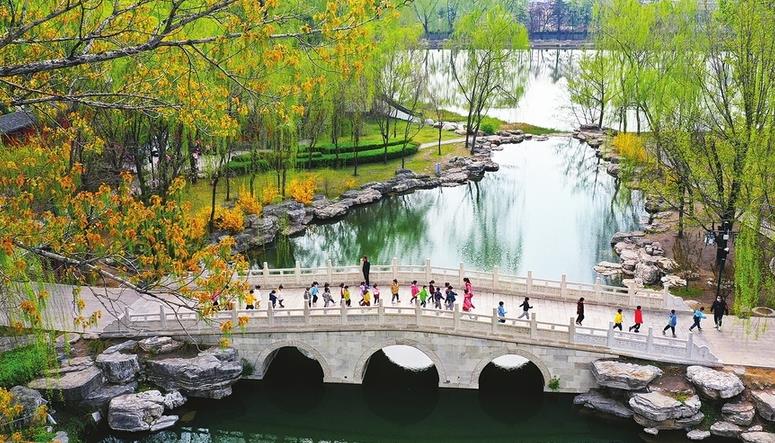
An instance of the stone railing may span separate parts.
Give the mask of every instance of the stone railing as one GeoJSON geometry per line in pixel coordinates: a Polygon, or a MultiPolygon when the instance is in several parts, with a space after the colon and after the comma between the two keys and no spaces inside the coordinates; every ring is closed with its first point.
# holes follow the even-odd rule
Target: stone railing
{"type": "MultiPolygon", "coordinates": [[[[385,285],[395,279],[405,286],[414,279],[424,284],[434,279],[438,285],[447,282],[458,288],[457,292],[462,296],[463,277],[469,278],[477,291],[483,291],[506,295],[522,295],[531,297],[575,302],[582,296],[587,303],[634,307],[639,305],[646,309],[671,309],[684,310],[688,309],[681,299],[670,294],[666,287],[662,292],[643,288],[603,285],[599,277],[594,284],[567,282],[564,273],[561,280],[557,281],[534,278],[531,271],[524,277],[501,273],[497,266],[490,272],[465,269],[462,262],[458,268],[433,267],[429,258],[423,265],[401,265],[395,257],[390,265],[380,265],[372,264],[370,270],[370,280],[385,285]]],[[[286,287],[301,287],[317,281],[322,285],[326,281],[335,287],[343,283],[353,286],[360,283],[363,279],[360,266],[334,266],[329,260],[327,265],[322,267],[304,268],[298,264],[293,268],[270,268],[265,262],[262,269],[252,269],[242,276],[251,284],[258,284],[266,288],[274,288],[281,284],[286,287]]]]}
{"type": "Polygon", "coordinates": [[[491,315],[461,312],[458,304],[451,310],[428,309],[417,306],[390,306],[348,307],[342,306],[322,307],[310,307],[305,304],[303,308],[247,310],[234,309],[218,312],[212,321],[201,321],[195,312],[174,313],[165,311],[160,305],[159,312],[139,314],[126,313],[105,332],[105,336],[156,335],[199,335],[220,334],[219,325],[228,320],[232,321],[235,334],[278,332],[365,331],[372,330],[412,330],[437,334],[462,335],[497,340],[532,343],[549,346],[574,348],[668,362],[716,365],[718,360],[707,347],[694,344],[692,333],[685,340],[654,335],[651,328],[644,334],[615,331],[611,328],[606,329],[576,326],[573,317],[565,324],[538,321],[534,312],[529,320],[506,317],[502,324],[494,308],[491,315]],[[240,319],[246,324],[239,328],[240,319]]]}

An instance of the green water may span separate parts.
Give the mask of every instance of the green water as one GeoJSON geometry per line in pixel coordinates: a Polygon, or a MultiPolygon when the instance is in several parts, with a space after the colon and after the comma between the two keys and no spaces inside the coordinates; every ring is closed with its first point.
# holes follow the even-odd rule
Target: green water
{"type": "Polygon", "coordinates": [[[564,272],[570,281],[594,282],[595,274],[592,268],[598,261],[615,259],[609,243],[614,232],[636,229],[643,214],[640,194],[622,187],[600,167],[593,150],[568,137],[554,137],[545,142],[530,141],[508,146],[502,151],[494,153],[494,160],[501,165],[500,171],[486,174],[480,182],[452,188],[440,188],[391,197],[370,205],[356,208],[335,223],[310,226],[304,235],[280,241],[277,245],[253,252],[253,263],[268,262],[271,267],[293,267],[297,260],[303,267],[324,265],[329,258],[336,264],[355,264],[360,256],[368,255],[372,263],[388,263],[395,256],[403,263],[421,264],[429,257],[433,264],[457,268],[462,261],[467,268],[488,270],[498,265],[502,271],[524,276],[530,270],[538,278],[558,279],[564,272]]]}

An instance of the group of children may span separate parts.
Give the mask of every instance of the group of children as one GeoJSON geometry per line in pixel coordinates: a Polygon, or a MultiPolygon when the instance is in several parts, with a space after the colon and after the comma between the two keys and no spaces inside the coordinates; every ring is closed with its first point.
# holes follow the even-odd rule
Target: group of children
{"type": "MultiPolygon", "coordinates": [[[[730,312],[726,300],[719,295],[711,306],[711,311],[714,315],[715,329],[721,330],[724,316],[730,312]]],[[[666,325],[661,332],[665,335],[669,329],[673,337],[677,337],[676,333],[676,329],[678,322],[678,317],[675,310],[671,310],[668,315],[666,325]]],[[[694,322],[688,331],[693,331],[696,327],[698,331],[702,331],[701,321],[706,318],[705,311],[705,307],[702,306],[694,310],[692,317],[694,322]]],[[[629,332],[639,332],[640,328],[643,323],[643,314],[641,306],[637,306],[634,312],[634,324],[628,328],[629,332]]],[[[613,329],[623,330],[623,311],[620,307],[614,315],[613,329]]],[[[580,298],[578,306],[577,313],[581,319],[577,318],[576,324],[580,326],[583,319],[583,305],[584,299],[580,298]]]]}

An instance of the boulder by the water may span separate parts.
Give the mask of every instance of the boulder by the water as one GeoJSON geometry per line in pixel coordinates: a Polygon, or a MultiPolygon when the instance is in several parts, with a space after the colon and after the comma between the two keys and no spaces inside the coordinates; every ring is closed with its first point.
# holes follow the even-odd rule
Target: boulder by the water
{"type": "Polygon", "coordinates": [[[743,442],[750,443],[775,443],[775,433],[766,432],[760,431],[755,431],[751,432],[744,432],[739,435],[739,437],[743,442]]]}
{"type": "Polygon", "coordinates": [[[162,336],[156,336],[141,340],[138,344],[142,350],[148,353],[157,355],[158,354],[164,354],[172,352],[182,347],[183,343],[175,340],[170,337],[162,336]]]}
{"type": "Polygon", "coordinates": [[[134,394],[128,394],[113,398],[110,402],[108,413],[108,424],[112,430],[131,432],[136,432],[156,430],[171,426],[178,420],[175,416],[164,417],[164,398],[158,390],[152,390],[134,394]],[[176,418],[170,424],[170,417],[176,418]]]}
{"type": "Polygon", "coordinates": [[[740,402],[730,403],[725,403],[722,407],[722,415],[725,421],[742,426],[749,426],[752,422],[756,411],[754,406],[751,402],[741,401],[740,402]]]}
{"type": "Polygon", "coordinates": [[[45,393],[50,398],[60,398],[67,402],[78,403],[87,397],[90,393],[104,384],[105,380],[102,371],[94,365],[89,358],[88,365],[85,360],[79,359],[74,369],[67,365],[64,366],[57,372],[50,373],[50,376],[45,377],[34,380],[29,383],[28,387],[45,393]]]}
{"type": "Polygon", "coordinates": [[[761,417],[769,421],[775,421],[775,391],[751,391],[751,397],[756,405],[756,409],[761,417]]]}
{"type": "Polygon", "coordinates": [[[135,340],[127,340],[120,343],[109,347],[104,350],[101,354],[126,353],[132,353],[135,351],[138,342],[135,340]]]}
{"type": "Polygon", "coordinates": [[[191,397],[213,398],[218,399],[231,395],[231,387],[239,378],[242,372],[242,366],[236,357],[236,352],[232,353],[232,359],[220,360],[226,355],[219,351],[204,351],[191,358],[171,358],[146,361],[147,375],[149,380],[168,391],[179,390],[191,397]]]}
{"type": "Polygon", "coordinates": [[[109,382],[117,384],[123,384],[132,381],[140,371],[140,366],[137,354],[125,354],[120,352],[104,353],[98,355],[95,361],[96,365],[101,369],[109,382]]]}
{"type": "Polygon", "coordinates": [[[701,366],[689,366],[686,371],[686,376],[688,380],[694,384],[705,397],[712,399],[726,399],[731,398],[741,393],[745,388],[738,376],[732,373],[719,371],[709,368],[701,366]]]}
{"type": "Polygon", "coordinates": [[[134,393],[137,388],[137,382],[132,382],[121,385],[106,385],[93,391],[82,401],[81,405],[90,410],[104,410],[111,400],[116,397],[123,395],[134,393]]]}
{"type": "Polygon", "coordinates": [[[699,441],[704,440],[710,437],[711,433],[708,431],[696,429],[689,431],[686,435],[687,439],[694,441],[699,441]]]}
{"type": "Polygon", "coordinates": [[[638,424],[647,427],[652,427],[663,430],[687,429],[697,425],[702,422],[704,415],[700,410],[701,403],[699,397],[695,395],[682,402],[660,392],[636,393],[629,399],[629,405],[634,413],[633,417],[638,424]]]}
{"type": "Polygon", "coordinates": [[[583,406],[593,410],[623,418],[628,418],[632,417],[633,413],[629,408],[619,401],[607,397],[596,391],[592,391],[578,395],[574,399],[574,404],[583,406]]]}
{"type": "Polygon", "coordinates": [[[745,429],[735,424],[723,421],[719,421],[712,424],[710,430],[711,434],[717,436],[722,437],[733,438],[737,438],[745,429]]]}
{"type": "Polygon", "coordinates": [[[662,375],[662,370],[652,365],[640,365],[629,363],[625,363],[612,360],[598,360],[593,362],[592,367],[592,373],[596,381],[599,385],[613,388],[628,390],[641,390],[658,377],[662,375]]]}

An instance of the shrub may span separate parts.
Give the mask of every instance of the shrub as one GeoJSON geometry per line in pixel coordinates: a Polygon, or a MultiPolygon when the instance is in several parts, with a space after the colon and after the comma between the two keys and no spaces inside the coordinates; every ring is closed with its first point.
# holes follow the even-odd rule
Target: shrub
{"type": "Polygon", "coordinates": [[[273,186],[266,186],[261,193],[261,203],[264,205],[268,205],[273,203],[279,197],[279,193],[277,189],[273,186]]]}
{"type": "MultiPolygon", "coordinates": [[[[316,168],[330,166],[336,164],[336,156],[333,154],[327,154],[313,153],[311,163],[308,159],[307,154],[303,154],[297,157],[297,166],[307,168],[316,168]]],[[[358,151],[358,163],[362,164],[379,162],[385,160],[385,153],[384,148],[378,148],[365,151],[358,151]]],[[[417,145],[413,143],[407,143],[405,153],[404,153],[402,144],[390,146],[388,147],[387,158],[389,160],[400,158],[404,155],[411,155],[417,153],[418,149],[417,145]]],[[[352,165],[355,161],[355,152],[339,154],[339,161],[340,165],[352,165]]]]}
{"type": "MultiPolygon", "coordinates": [[[[352,153],[356,151],[361,152],[379,149],[384,149],[385,146],[390,147],[403,145],[404,140],[394,140],[390,141],[386,144],[379,142],[360,144],[357,147],[353,144],[339,144],[339,151],[340,155],[346,153],[352,153]]],[[[335,154],[336,148],[334,144],[330,143],[325,143],[315,147],[313,154],[318,153],[322,155],[329,154],[335,154]]],[[[306,148],[300,147],[298,151],[299,154],[308,154],[306,148]]]]}
{"type": "Polygon", "coordinates": [[[302,204],[309,205],[313,199],[316,187],[316,181],[315,177],[308,177],[304,179],[292,179],[288,187],[289,193],[293,199],[302,204]]]}
{"type": "Polygon", "coordinates": [[[244,214],[251,215],[256,215],[260,214],[262,210],[262,206],[256,198],[251,196],[247,191],[241,190],[236,201],[236,207],[238,207],[242,210],[244,214]]]}
{"type": "Polygon", "coordinates": [[[255,366],[249,361],[243,358],[241,359],[242,369],[242,376],[244,377],[248,377],[254,374],[255,372],[255,366]]]}
{"type": "Polygon", "coordinates": [[[0,386],[11,387],[15,385],[25,384],[39,375],[47,367],[49,354],[50,352],[49,348],[41,344],[34,344],[17,348],[13,350],[0,354],[0,386]]]}
{"type": "Polygon", "coordinates": [[[480,129],[483,133],[487,135],[491,135],[495,134],[496,130],[496,129],[495,125],[491,122],[487,121],[489,122],[482,122],[480,126],[480,129]]]}
{"type": "MultiPolygon", "coordinates": [[[[240,154],[234,157],[227,163],[226,168],[232,173],[241,175],[251,173],[251,170],[253,163],[251,159],[251,154],[240,154]]],[[[259,157],[255,163],[255,172],[262,172],[269,171],[271,168],[268,161],[259,157]]]]}
{"type": "Polygon", "coordinates": [[[620,133],[615,136],[612,141],[612,144],[620,154],[627,159],[633,161],[640,163],[645,163],[648,159],[648,155],[642,138],[636,134],[630,133],[620,133]]]}
{"type": "Polygon", "coordinates": [[[220,207],[216,209],[214,220],[214,226],[218,229],[234,233],[242,231],[244,227],[244,214],[241,208],[237,206],[233,208],[226,208],[220,207]]]}
{"type": "Polygon", "coordinates": [[[560,386],[560,380],[559,378],[555,376],[550,379],[548,385],[549,389],[555,392],[559,390],[560,386]]]}

